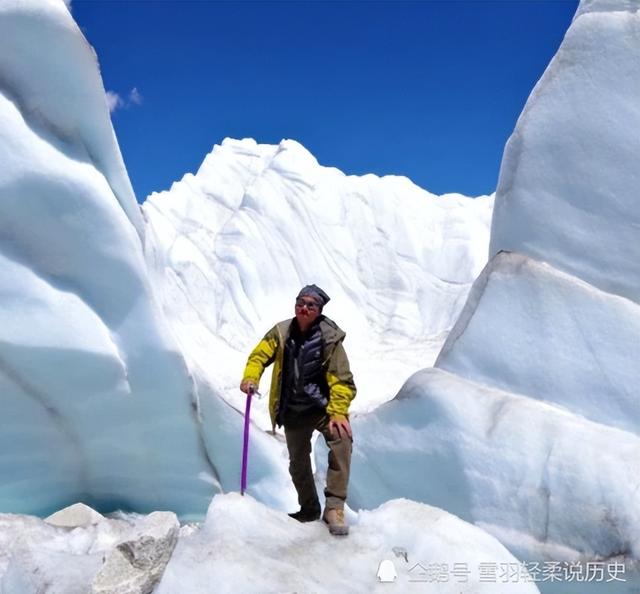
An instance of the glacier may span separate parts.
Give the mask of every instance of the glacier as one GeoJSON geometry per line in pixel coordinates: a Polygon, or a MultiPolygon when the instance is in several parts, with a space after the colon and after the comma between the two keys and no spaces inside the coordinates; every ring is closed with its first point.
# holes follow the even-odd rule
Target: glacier
{"type": "MultiPolygon", "coordinates": [[[[485,263],[492,198],[434,197],[403,178],[352,177],[319,165],[304,148],[290,140],[275,147],[228,139],[208,156],[198,176],[187,176],[173,187],[171,199],[152,196],[142,210],[137,205],[110,122],[96,57],[63,3],[52,0],[4,1],[0,4],[0,160],[0,261],[0,378],[5,419],[0,436],[2,474],[0,528],[0,586],[5,593],[94,591],[105,564],[154,514],[140,519],[134,514],[101,519],[93,512],[91,526],[52,526],[28,514],[45,515],[77,500],[102,511],[174,509],[183,521],[202,519],[213,494],[237,488],[242,417],[234,409],[242,353],[263,331],[267,318],[290,315],[287,303],[304,277],[298,273],[284,284],[276,278],[293,270],[301,252],[321,268],[321,280],[332,292],[339,316],[354,313],[353,348],[376,337],[380,351],[398,370],[393,378],[383,369],[368,370],[371,396],[361,400],[364,411],[393,396],[406,374],[433,360],[460,309],[473,280],[485,263]],[[280,270],[263,257],[275,243],[259,243],[268,233],[293,240],[289,246],[275,240],[280,270]],[[343,276],[338,284],[326,284],[335,263],[341,263],[343,276]],[[288,233],[287,218],[297,214],[300,234],[288,233]],[[359,215],[368,221],[367,235],[356,226],[359,215]],[[202,191],[189,195],[182,190],[202,182],[202,191]],[[425,265],[430,272],[425,279],[414,277],[425,265]],[[413,315],[422,321],[417,327],[409,322],[413,315]],[[272,183],[282,194],[267,192],[272,183]]],[[[289,545],[293,551],[309,540],[301,528],[279,512],[295,503],[281,440],[261,430],[259,406],[251,440],[250,491],[261,503],[232,495],[213,499],[211,510],[227,510],[230,524],[185,525],[167,580],[184,578],[192,553],[207,555],[228,532],[245,525],[247,532],[235,532],[239,546],[249,547],[257,516],[262,516],[265,536],[284,522],[295,537],[289,545]]],[[[460,563],[486,558],[518,566],[517,561],[492,537],[454,517],[416,502],[388,502],[384,511],[350,515],[363,525],[362,537],[353,544],[363,581],[376,584],[376,566],[405,540],[399,529],[379,540],[375,526],[407,514],[434,528],[434,535],[409,532],[409,553],[448,558],[453,555],[447,532],[461,533],[454,547],[460,563]]],[[[257,549],[259,571],[284,551],[257,549]]],[[[522,583],[517,591],[536,592],[535,584],[522,583]]],[[[478,580],[477,566],[469,583],[488,591],[478,580]]],[[[207,569],[194,580],[212,578],[207,569]]],[[[274,585],[281,576],[273,574],[266,582],[274,585]]],[[[247,572],[247,585],[257,578],[247,572]]]]}
{"type": "MultiPolygon", "coordinates": [[[[248,348],[276,318],[290,316],[288,303],[305,279],[297,254],[318,268],[312,279],[326,284],[338,315],[354,319],[349,329],[366,394],[359,405],[365,411],[394,396],[404,377],[433,360],[485,260],[493,197],[433,196],[404,178],[354,177],[320,165],[301,145],[286,139],[278,147],[228,139],[213,150],[195,176],[188,174],[167,193],[151,196],[142,209],[137,205],[109,118],[96,57],[63,3],[53,0],[7,1],[0,4],[2,119],[0,191],[0,244],[1,276],[0,383],[7,422],[0,433],[4,482],[0,489],[0,506],[7,512],[45,514],[78,500],[100,509],[174,510],[184,519],[202,517],[213,494],[238,487],[237,451],[242,421],[237,383],[248,348]],[[370,361],[384,356],[390,363],[385,370],[370,361]],[[430,272],[421,279],[415,272],[425,267],[430,272]]],[[[257,403],[252,441],[250,492],[279,510],[294,503],[281,441],[261,430],[264,403],[257,403]]]]}
{"type": "Polygon", "coordinates": [[[592,0],[582,2],[561,46],[533,91],[506,146],[498,184],[496,205],[492,223],[491,256],[501,250],[515,251],[549,263],[605,291],[640,302],[640,244],[638,237],[640,214],[637,204],[640,170],[637,166],[637,156],[640,151],[640,106],[637,100],[640,90],[640,70],[635,59],[640,18],[637,1],[592,0]]]}
{"type": "MultiPolygon", "coordinates": [[[[54,527],[27,514],[45,515],[77,500],[103,511],[172,509],[185,521],[205,518],[204,524],[185,524],[157,592],[201,592],[213,582],[252,588],[382,590],[375,576],[378,562],[393,560],[405,590],[424,590],[411,582],[399,551],[412,560],[476,566],[484,560],[516,567],[521,579],[508,585],[510,593],[539,591],[518,560],[609,563],[634,573],[640,553],[638,406],[636,402],[640,340],[636,211],[640,27],[637,3],[630,0],[583,0],[560,49],[532,93],[506,147],[496,197],[433,196],[402,177],[350,176],[322,165],[293,139],[266,146],[249,139],[226,139],[206,157],[199,170],[137,205],[109,118],[96,57],[61,0],[2,0],[0,12],[0,384],[5,421],[0,432],[0,512],[0,550],[0,587],[7,593],[87,591],[106,553],[146,521],[135,514],[99,519],[89,527],[54,527]],[[318,282],[333,297],[326,313],[343,324],[360,394],[354,402],[353,426],[356,436],[348,515],[356,527],[348,541],[328,543],[322,526],[299,526],[280,512],[295,506],[281,434],[269,434],[265,400],[256,402],[250,454],[250,496],[237,497],[243,398],[236,388],[248,350],[275,321],[290,316],[294,294],[307,282],[318,282]],[[311,557],[327,559],[304,579],[298,568],[311,557]]],[[[475,573],[467,584],[438,583],[438,592],[504,591],[504,584],[483,583],[475,573]]],[[[561,584],[554,591],[633,592],[634,584],[561,584]]],[[[327,453],[319,443],[316,448],[317,481],[322,482],[327,453]]]]}
{"type": "Polygon", "coordinates": [[[173,509],[187,515],[205,507],[219,487],[215,470],[204,447],[192,379],[152,291],[143,254],[144,225],[111,125],[95,55],[62,2],[24,2],[5,0],[0,4],[0,221],[0,394],[4,418],[0,438],[0,508],[6,511],[45,514],[78,499],[102,509],[173,509]]]}
{"type": "MultiPolygon", "coordinates": [[[[521,559],[622,559],[637,580],[640,528],[638,471],[640,322],[638,296],[637,144],[639,83],[640,21],[636,3],[597,0],[582,3],[559,50],[532,93],[505,149],[495,201],[490,244],[490,261],[473,286],[463,310],[432,367],[410,377],[394,400],[355,422],[353,430],[374,438],[358,451],[353,470],[359,505],[376,505],[377,497],[408,497],[442,507],[488,530],[521,559]],[[400,459],[412,461],[408,470],[399,473],[400,459]],[[424,481],[411,480],[418,472],[424,481]]],[[[607,584],[604,591],[636,591],[614,589],[620,584],[607,584]]]]}
{"type": "MultiPolygon", "coordinates": [[[[142,206],[146,224],[146,254],[155,292],[196,378],[211,387],[238,410],[243,410],[244,395],[237,388],[248,353],[274,323],[293,316],[294,297],[304,284],[319,283],[332,298],[326,313],[340,323],[347,333],[348,351],[360,394],[353,404],[354,412],[365,412],[392,398],[410,374],[433,361],[461,309],[472,283],[485,265],[493,196],[472,199],[459,195],[434,196],[403,177],[348,176],[337,169],[321,166],[305,148],[293,140],[284,140],[278,145],[261,145],[250,139],[226,139],[207,156],[195,175],[187,174],[168,191],[151,195],[142,206]],[[211,361],[225,360],[224,367],[212,366],[211,361]]],[[[266,407],[259,404],[252,418],[264,429],[270,428],[266,407]]]]}
{"type": "Polygon", "coordinates": [[[632,301],[600,290],[573,276],[520,254],[502,252],[493,258],[476,282],[464,310],[438,356],[436,367],[463,375],[474,381],[562,406],[598,423],[622,429],[632,433],[640,433],[640,403],[637,398],[638,373],[637,362],[640,355],[640,306],[632,301]],[[492,340],[487,341],[486,328],[492,328],[492,340]],[[496,319],[495,311],[500,311],[500,318],[496,319]]]}
{"type": "MultiPolygon", "coordinates": [[[[167,191],[150,195],[141,208],[145,221],[145,254],[156,296],[186,359],[199,396],[203,434],[224,491],[239,488],[238,449],[242,417],[225,417],[232,410],[243,412],[245,397],[238,388],[248,353],[275,322],[292,317],[295,296],[304,284],[318,283],[332,296],[325,312],[347,331],[347,349],[360,393],[351,410],[363,413],[394,397],[408,375],[432,362],[461,309],[473,281],[486,262],[493,197],[435,196],[402,177],[348,176],[337,169],[323,166],[299,143],[287,139],[276,145],[262,145],[251,139],[226,139],[206,156],[196,174],[187,174],[167,191]]],[[[296,507],[296,497],[286,469],[287,454],[281,429],[272,440],[266,398],[253,403],[248,492],[281,511],[296,507]]],[[[269,386],[270,369],[261,382],[269,386]]]]}

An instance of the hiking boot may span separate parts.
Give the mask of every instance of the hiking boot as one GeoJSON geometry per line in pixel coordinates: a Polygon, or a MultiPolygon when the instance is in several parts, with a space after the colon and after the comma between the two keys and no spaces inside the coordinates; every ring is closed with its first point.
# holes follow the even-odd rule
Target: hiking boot
{"type": "Polygon", "coordinates": [[[335,535],[344,536],[349,534],[349,527],[345,522],[343,509],[327,509],[325,508],[322,519],[328,526],[330,534],[335,535]]]}
{"type": "Polygon", "coordinates": [[[292,518],[302,523],[315,521],[320,519],[320,508],[316,508],[308,509],[302,508],[297,512],[287,514],[292,518]]]}

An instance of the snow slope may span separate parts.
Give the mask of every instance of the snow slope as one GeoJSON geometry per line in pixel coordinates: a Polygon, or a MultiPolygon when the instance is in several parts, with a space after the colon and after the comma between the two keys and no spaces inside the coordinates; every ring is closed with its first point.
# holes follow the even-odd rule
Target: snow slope
{"type": "MultiPolygon", "coordinates": [[[[359,390],[352,411],[366,411],[393,397],[409,374],[432,361],[463,304],[469,288],[485,262],[493,197],[467,198],[459,195],[433,196],[402,177],[347,176],[335,168],[322,167],[308,151],[294,141],[284,140],[278,146],[257,144],[254,140],[226,140],[206,157],[198,172],[174,184],[169,192],[151,195],[142,207],[147,224],[146,252],[156,291],[194,373],[240,410],[245,397],[237,390],[248,352],[274,323],[293,315],[293,302],[299,289],[310,282],[322,286],[332,298],[324,312],[347,332],[346,346],[359,390]],[[225,366],[211,365],[224,360],[225,366]]],[[[263,403],[253,414],[263,428],[270,426],[263,403]]]]}
{"type": "MultiPolygon", "coordinates": [[[[517,565],[517,561],[493,537],[447,513],[425,505],[403,500],[388,501],[377,509],[359,513],[350,537],[340,540],[328,537],[326,529],[320,522],[303,525],[273,511],[253,500],[235,495],[214,497],[201,531],[180,540],[156,594],[171,594],[177,591],[194,594],[206,591],[215,583],[218,592],[382,592],[392,588],[405,592],[435,592],[445,594],[496,592],[496,583],[482,582],[480,566],[488,559],[500,563],[517,565]],[[393,562],[397,576],[393,584],[380,582],[377,577],[379,565],[384,559],[393,562]],[[433,569],[427,582],[427,567],[445,567],[438,582],[433,577],[433,569]],[[461,570],[468,569],[469,575],[453,575],[455,563],[461,570]],[[406,553],[406,560],[402,555],[396,556],[394,549],[406,553]]],[[[509,593],[538,592],[537,586],[523,578],[509,585],[509,593]]]]}
{"type": "MultiPolygon", "coordinates": [[[[525,594],[539,592],[529,575],[498,541],[481,530],[435,508],[404,500],[391,501],[375,510],[361,512],[355,519],[357,526],[349,538],[339,540],[328,535],[326,528],[319,522],[303,525],[267,507],[250,497],[230,494],[215,496],[202,526],[186,525],[181,528],[178,542],[160,583],[154,590],[157,594],[200,594],[211,591],[222,592],[380,592],[391,588],[405,592],[436,592],[440,594],[489,593],[506,584],[497,574],[494,581],[482,578],[481,567],[491,560],[498,567],[517,568],[518,578],[508,584],[509,592],[525,594]],[[377,577],[379,565],[383,560],[394,565],[396,583],[381,583],[377,577]]],[[[150,517],[127,514],[95,520],[90,524],[71,528],[58,528],[36,518],[0,513],[0,590],[5,594],[34,594],[45,590],[52,594],[78,594],[91,591],[91,584],[102,563],[118,543],[129,540],[136,532],[145,534],[150,517]]],[[[117,592],[124,592],[124,574],[117,592]]],[[[139,591],[132,582],[127,591],[139,591]]]]}
{"type": "Polygon", "coordinates": [[[4,414],[0,432],[0,510],[43,514],[80,499],[104,509],[120,507],[148,510],[169,507],[185,514],[204,509],[215,490],[215,471],[206,455],[198,427],[197,404],[190,377],[151,290],[142,251],[143,223],[112,129],[95,56],[62,1],[34,0],[27,2],[4,0],[0,5],[0,259],[0,406],[4,414]]]}

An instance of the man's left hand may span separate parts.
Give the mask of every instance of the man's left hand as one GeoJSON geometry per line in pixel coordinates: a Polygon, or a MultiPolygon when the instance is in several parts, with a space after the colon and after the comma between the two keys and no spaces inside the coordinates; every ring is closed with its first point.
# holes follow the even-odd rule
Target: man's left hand
{"type": "Polygon", "coordinates": [[[335,435],[337,433],[338,438],[342,438],[346,436],[352,439],[352,432],[349,421],[346,417],[338,415],[330,417],[329,425],[329,429],[331,433],[335,435]]]}

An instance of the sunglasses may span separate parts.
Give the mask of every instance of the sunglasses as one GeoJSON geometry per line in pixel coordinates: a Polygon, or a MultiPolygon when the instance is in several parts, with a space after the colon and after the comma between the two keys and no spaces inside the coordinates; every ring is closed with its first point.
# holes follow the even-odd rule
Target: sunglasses
{"type": "Polygon", "coordinates": [[[304,301],[306,300],[299,298],[301,299],[297,299],[295,303],[296,307],[297,307],[301,308],[305,306],[310,310],[317,310],[318,308],[318,304],[314,301],[304,301]]]}

